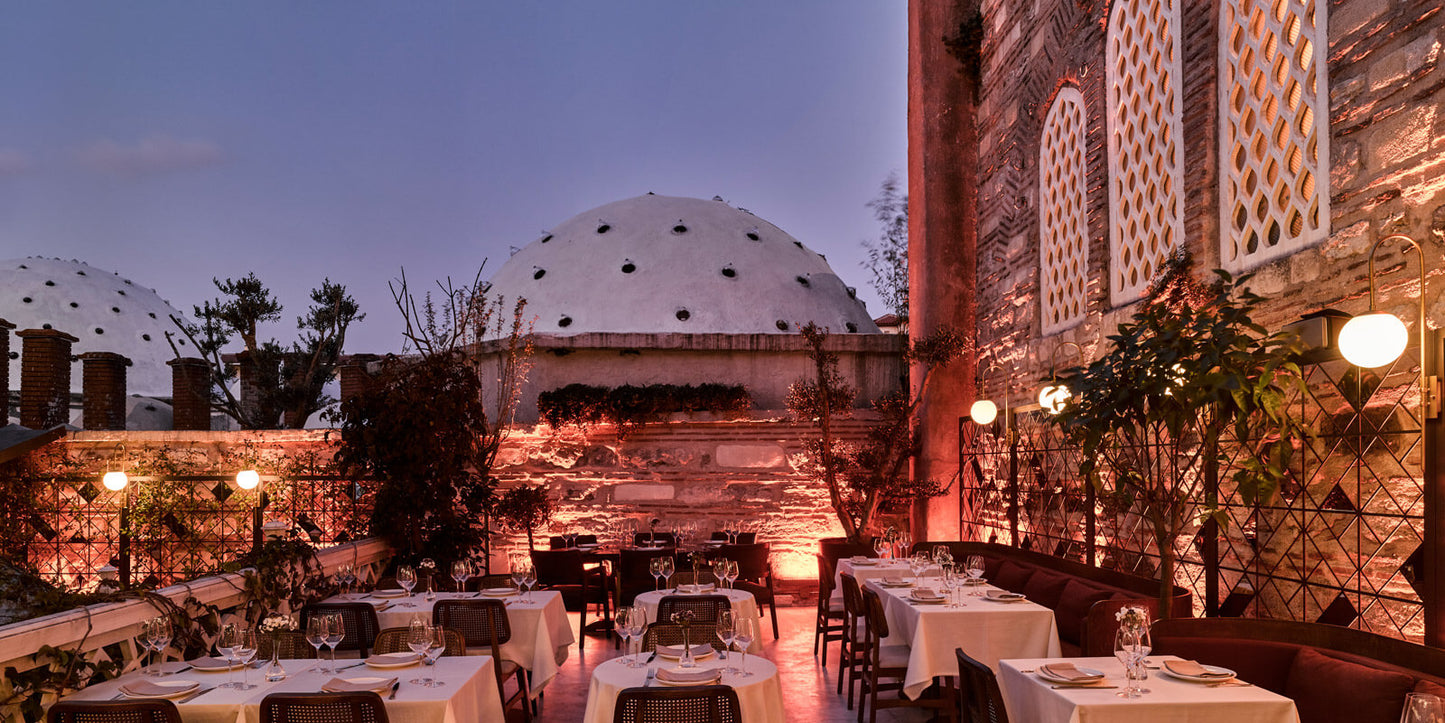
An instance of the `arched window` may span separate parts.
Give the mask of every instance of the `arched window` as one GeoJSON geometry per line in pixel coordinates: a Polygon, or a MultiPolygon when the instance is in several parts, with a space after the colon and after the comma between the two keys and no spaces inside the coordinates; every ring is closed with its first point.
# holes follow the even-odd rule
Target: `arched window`
{"type": "Polygon", "coordinates": [[[1325,2],[1321,0],[1224,0],[1221,5],[1219,36],[1221,260],[1227,270],[1238,271],[1284,256],[1324,239],[1328,233],[1328,102],[1325,51],[1325,2]]]}
{"type": "Polygon", "coordinates": [[[1183,242],[1183,151],[1180,29],[1180,0],[1115,0],[1110,10],[1106,47],[1106,85],[1110,207],[1111,301],[1117,305],[1138,299],[1169,253],[1183,242]]]}
{"type": "Polygon", "coordinates": [[[1047,335],[1067,328],[1081,321],[1085,314],[1088,238],[1086,198],[1085,134],[1087,115],[1082,94],[1076,87],[1061,88],[1048,111],[1040,138],[1039,179],[1041,314],[1042,333],[1047,335]]]}

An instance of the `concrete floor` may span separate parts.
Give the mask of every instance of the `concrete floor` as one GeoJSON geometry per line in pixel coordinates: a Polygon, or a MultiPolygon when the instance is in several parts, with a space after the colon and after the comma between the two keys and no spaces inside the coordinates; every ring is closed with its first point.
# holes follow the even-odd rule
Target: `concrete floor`
{"type": "MultiPolygon", "coordinates": [[[[844,696],[836,695],[837,643],[832,644],[826,672],[812,652],[815,609],[811,607],[778,608],[780,639],[772,640],[770,621],[764,617],[765,639],[763,655],[778,666],[788,720],[798,723],[851,723],[857,721],[857,710],[847,711],[844,696]]],[[[574,723],[582,719],[592,670],[594,666],[620,654],[611,641],[595,635],[589,635],[582,653],[578,656],[576,645],[554,680],[546,687],[542,714],[537,720],[543,723],[574,723]]],[[[885,709],[879,711],[878,720],[890,723],[930,720],[930,716],[924,711],[911,709],[885,709]]],[[[573,625],[577,623],[577,614],[571,614],[573,625]]]]}

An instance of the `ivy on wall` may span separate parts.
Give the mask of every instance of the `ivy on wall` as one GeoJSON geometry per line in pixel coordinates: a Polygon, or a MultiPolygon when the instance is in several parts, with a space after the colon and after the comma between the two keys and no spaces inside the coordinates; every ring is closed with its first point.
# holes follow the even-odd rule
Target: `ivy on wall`
{"type": "Polygon", "coordinates": [[[667,414],[687,412],[709,412],[723,414],[741,414],[751,407],[751,398],[743,385],[708,384],[697,385],[654,384],[643,386],[625,385],[617,387],[608,387],[574,384],[540,393],[537,404],[540,418],[556,430],[569,424],[581,427],[604,422],[616,425],[619,438],[642,429],[646,424],[663,420],[667,414]]]}

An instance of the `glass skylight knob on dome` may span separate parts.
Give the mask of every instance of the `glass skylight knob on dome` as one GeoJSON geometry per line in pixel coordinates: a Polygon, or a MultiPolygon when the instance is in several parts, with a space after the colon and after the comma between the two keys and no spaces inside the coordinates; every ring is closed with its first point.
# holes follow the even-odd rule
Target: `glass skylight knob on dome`
{"type": "Polygon", "coordinates": [[[1375,368],[1387,365],[1398,359],[1409,343],[1409,333],[1404,323],[1391,313],[1376,311],[1376,290],[1375,255],[1382,244],[1393,241],[1404,241],[1418,254],[1420,262],[1419,285],[1417,292],[1417,329],[1419,341],[1419,384],[1422,418],[1432,419],[1439,414],[1439,378],[1427,369],[1426,343],[1431,334],[1428,325],[1425,296],[1427,288],[1426,265],[1422,247],[1410,237],[1397,234],[1377,240],[1371,248],[1368,259],[1369,312],[1350,319],[1341,330],[1339,337],[1339,350],[1347,361],[1364,368],[1375,368]]]}

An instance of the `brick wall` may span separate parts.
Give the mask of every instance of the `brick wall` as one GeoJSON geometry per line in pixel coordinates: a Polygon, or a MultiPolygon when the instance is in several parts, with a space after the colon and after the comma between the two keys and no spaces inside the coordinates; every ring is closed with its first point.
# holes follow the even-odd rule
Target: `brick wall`
{"type": "Polygon", "coordinates": [[[133,362],[122,355],[110,352],[89,352],[78,356],[82,363],[83,414],[85,429],[113,430],[126,429],[126,369],[133,362]]]}
{"type": "Polygon", "coordinates": [[[69,394],[71,379],[71,348],[77,338],[53,329],[27,329],[16,333],[22,340],[22,364],[20,425],[34,429],[41,429],[66,423],[69,416],[69,394]]]}
{"type": "Polygon", "coordinates": [[[10,331],[16,327],[4,319],[0,319],[0,393],[5,393],[4,409],[0,411],[0,428],[9,424],[9,399],[10,381],[9,376],[10,358],[10,331]]]}

